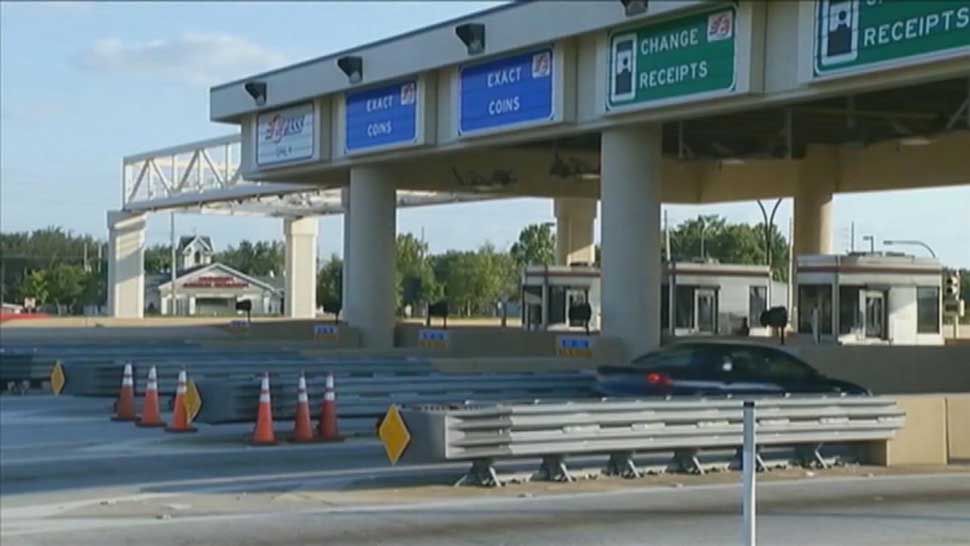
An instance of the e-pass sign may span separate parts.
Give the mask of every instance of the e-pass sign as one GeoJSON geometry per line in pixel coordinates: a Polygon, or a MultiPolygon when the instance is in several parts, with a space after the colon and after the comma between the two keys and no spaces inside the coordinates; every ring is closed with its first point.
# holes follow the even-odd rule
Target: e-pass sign
{"type": "Polygon", "coordinates": [[[346,129],[346,150],[350,153],[416,143],[417,137],[417,104],[418,98],[417,81],[413,79],[403,82],[368,90],[347,94],[345,123],[346,129]]]}
{"type": "Polygon", "coordinates": [[[557,336],[556,343],[556,354],[561,357],[582,358],[592,358],[592,341],[590,337],[584,336],[557,336]]]}
{"type": "Polygon", "coordinates": [[[459,70],[459,134],[467,134],[547,122],[555,119],[554,96],[554,53],[551,47],[539,50],[463,67],[459,70]]]}
{"type": "Polygon", "coordinates": [[[970,52],[970,0],[817,0],[815,19],[814,77],[836,73],[847,72],[880,65],[890,65],[899,60],[948,56],[962,52],[970,52]]]}
{"type": "Polygon", "coordinates": [[[313,325],[313,335],[314,339],[332,341],[336,340],[338,336],[338,329],[336,325],[315,324],[317,325],[313,325]]]}
{"type": "Polygon", "coordinates": [[[611,35],[608,107],[613,108],[636,105],[641,106],[692,98],[718,92],[730,92],[735,89],[736,61],[736,11],[732,6],[714,11],[690,15],[643,27],[620,31],[611,35]]]}
{"type": "Polygon", "coordinates": [[[314,108],[312,103],[306,104],[260,114],[257,119],[256,136],[256,154],[257,164],[261,166],[287,163],[312,158],[314,150],[314,108]]]}
{"type": "Polygon", "coordinates": [[[435,329],[421,329],[418,333],[418,345],[423,348],[440,349],[448,349],[449,337],[447,330],[435,329]]]}

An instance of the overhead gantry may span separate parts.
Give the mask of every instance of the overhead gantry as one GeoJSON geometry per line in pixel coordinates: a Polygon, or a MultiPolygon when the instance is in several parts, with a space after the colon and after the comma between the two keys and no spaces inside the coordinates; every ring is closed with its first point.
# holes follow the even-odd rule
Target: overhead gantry
{"type": "Polygon", "coordinates": [[[210,91],[211,120],[240,126],[240,170],[245,179],[262,181],[259,192],[300,184],[323,189],[345,188],[347,249],[344,299],[349,323],[363,331],[366,346],[387,347],[391,341],[394,225],[402,190],[468,195],[550,197],[556,200],[558,261],[585,261],[590,255],[596,199],[601,201],[603,303],[603,334],[619,338],[631,354],[652,348],[659,342],[660,203],[709,203],[784,196],[795,198],[795,251],[805,255],[832,250],[832,201],[835,193],[970,184],[970,8],[970,0],[877,2],[863,0],[786,2],[684,0],[679,2],[590,1],[513,3],[363,46],[217,86],[210,91]]]}

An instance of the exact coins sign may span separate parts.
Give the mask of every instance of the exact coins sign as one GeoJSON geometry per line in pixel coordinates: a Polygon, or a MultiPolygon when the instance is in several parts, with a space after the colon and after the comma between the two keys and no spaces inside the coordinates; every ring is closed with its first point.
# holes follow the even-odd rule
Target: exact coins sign
{"type": "Polygon", "coordinates": [[[411,80],[370,90],[347,94],[346,99],[346,150],[351,153],[385,148],[416,143],[417,136],[417,80],[411,80]]]}
{"type": "Polygon", "coordinates": [[[817,0],[815,17],[814,62],[814,77],[849,71],[854,71],[900,60],[942,56],[962,50],[970,53],[970,0],[817,0]]]}
{"type": "Polygon", "coordinates": [[[729,93],[735,89],[736,69],[736,11],[732,6],[720,10],[686,16],[644,27],[619,32],[611,36],[608,107],[615,108],[634,105],[647,106],[657,103],[678,102],[712,94],[729,93]]]}
{"type": "Polygon", "coordinates": [[[459,134],[469,134],[497,130],[517,126],[539,124],[555,120],[554,95],[554,54],[551,48],[540,50],[464,67],[459,70],[459,134]]]}
{"type": "Polygon", "coordinates": [[[257,165],[261,166],[283,164],[312,158],[314,151],[314,107],[312,103],[260,114],[257,119],[256,144],[256,153],[257,165]]]}

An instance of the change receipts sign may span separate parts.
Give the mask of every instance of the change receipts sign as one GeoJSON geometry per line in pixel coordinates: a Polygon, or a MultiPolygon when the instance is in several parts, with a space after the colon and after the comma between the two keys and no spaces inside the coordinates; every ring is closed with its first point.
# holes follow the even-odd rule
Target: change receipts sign
{"type": "Polygon", "coordinates": [[[814,76],[821,76],[911,60],[970,52],[970,0],[818,0],[816,5],[814,59],[814,76]]]}
{"type": "Polygon", "coordinates": [[[619,32],[611,35],[609,87],[609,107],[619,107],[673,101],[683,98],[696,98],[703,95],[733,91],[735,87],[736,65],[736,35],[735,28],[736,12],[732,6],[714,11],[690,15],[643,27],[619,32]]]}

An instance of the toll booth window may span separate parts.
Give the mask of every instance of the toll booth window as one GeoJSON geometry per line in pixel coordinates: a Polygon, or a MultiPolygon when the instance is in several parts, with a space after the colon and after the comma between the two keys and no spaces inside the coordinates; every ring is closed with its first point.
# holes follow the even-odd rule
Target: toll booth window
{"type": "Polygon", "coordinates": [[[559,286],[549,286],[548,320],[549,324],[560,324],[565,323],[567,318],[566,311],[566,288],[559,286]]]}
{"type": "Polygon", "coordinates": [[[767,309],[767,286],[749,286],[749,327],[760,325],[760,319],[762,312],[767,309]]]}
{"type": "Polygon", "coordinates": [[[812,333],[812,315],[814,309],[818,309],[819,329],[821,334],[832,334],[832,286],[827,285],[799,285],[798,311],[799,321],[799,332],[806,333],[812,333]]]}
{"type": "Polygon", "coordinates": [[[917,287],[917,333],[939,333],[940,329],[940,314],[939,287],[917,287]]]}
{"type": "Polygon", "coordinates": [[[855,331],[861,330],[863,327],[859,304],[861,286],[840,286],[839,291],[839,334],[849,334],[855,331]]]}
{"type": "Polygon", "coordinates": [[[680,328],[694,328],[694,287],[686,286],[676,286],[675,289],[675,327],[680,328]]]}

